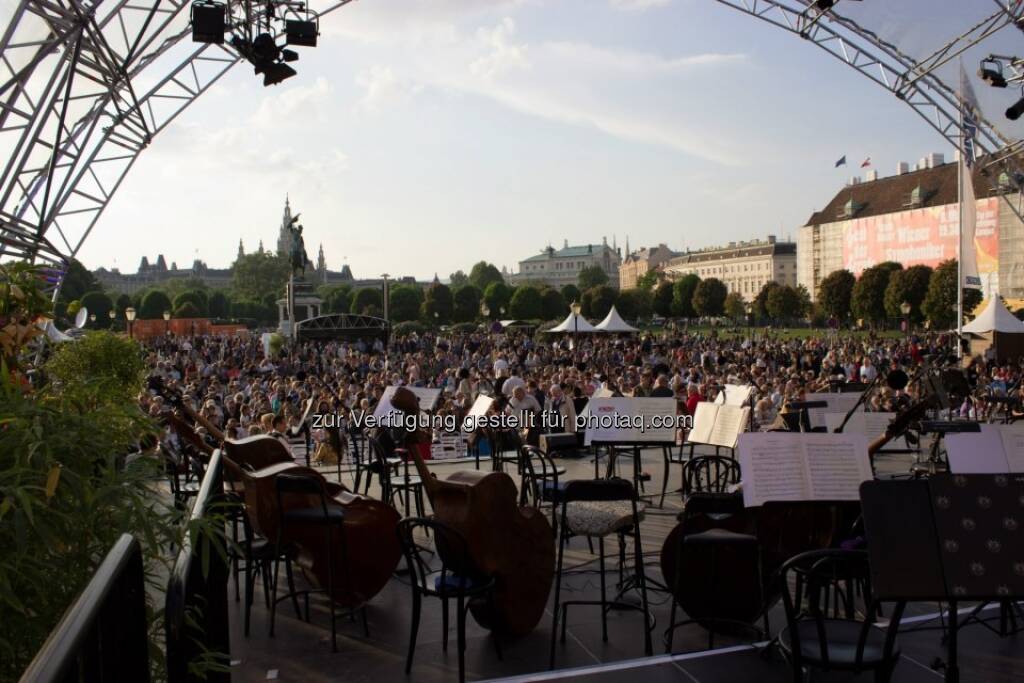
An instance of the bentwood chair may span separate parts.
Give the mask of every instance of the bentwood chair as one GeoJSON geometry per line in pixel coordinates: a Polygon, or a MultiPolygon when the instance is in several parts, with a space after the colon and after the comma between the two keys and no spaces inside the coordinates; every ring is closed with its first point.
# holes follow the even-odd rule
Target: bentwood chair
{"type": "Polygon", "coordinates": [[[557,512],[561,492],[569,482],[558,479],[566,474],[566,469],[555,464],[549,456],[537,447],[525,445],[521,449],[521,460],[519,466],[522,478],[520,489],[520,505],[530,504],[540,509],[550,504],[552,529],[557,533],[557,512]]]}
{"type": "MultiPolygon", "coordinates": [[[[289,593],[279,598],[277,594],[279,559],[275,556],[271,590],[272,594],[271,603],[270,636],[274,635],[277,602],[302,594],[305,600],[306,620],[309,621],[309,594],[316,592],[326,593],[330,607],[331,623],[332,651],[337,653],[334,573],[333,569],[336,563],[341,563],[347,586],[352,584],[348,574],[349,562],[344,530],[344,512],[339,506],[327,506],[328,495],[322,479],[313,472],[304,473],[283,473],[276,476],[275,483],[278,512],[278,531],[275,546],[279,554],[282,543],[281,538],[284,531],[295,526],[312,526],[321,529],[325,535],[325,545],[327,552],[328,585],[322,589],[297,591],[292,587],[289,593]],[[283,504],[289,496],[308,497],[312,496],[318,499],[319,505],[287,509],[283,504]],[[341,542],[336,545],[333,539],[336,529],[341,542]]],[[[364,630],[368,633],[365,605],[356,609],[362,612],[364,630]]]]}
{"type": "Polygon", "coordinates": [[[425,516],[425,506],[422,479],[410,469],[410,462],[411,458],[405,448],[396,448],[393,452],[393,457],[388,457],[385,450],[379,440],[370,438],[371,448],[374,452],[381,472],[381,500],[391,505],[397,509],[396,498],[402,499],[405,517],[410,515],[410,507],[414,504],[417,516],[425,516]]]}
{"type": "Polygon", "coordinates": [[[636,490],[628,480],[614,479],[570,480],[560,494],[560,517],[550,653],[550,667],[554,669],[556,640],[561,620],[561,643],[565,642],[568,607],[572,605],[600,606],[603,640],[607,642],[607,612],[611,607],[640,611],[643,616],[643,629],[646,655],[652,655],[651,632],[640,530],[640,523],[643,518],[643,508],[639,506],[636,490]],[[599,555],[600,601],[561,601],[561,590],[565,545],[569,535],[580,535],[598,539],[599,555]],[[626,535],[631,535],[634,547],[634,580],[640,591],[641,606],[615,600],[608,601],[606,590],[604,538],[614,534],[618,534],[622,551],[626,535]]]}
{"type": "Polygon", "coordinates": [[[742,495],[737,491],[730,491],[730,487],[739,483],[741,478],[741,469],[738,461],[728,456],[697,456],[687,460],[683,467],[683,513],[679,516],[681,520],[691,513],[702,512],[708,514],[734,514],[742,510],[742,495]]]}
{"type": "Polygon", "coordinates": [[[800,683],[804,680],[803,668],[830,671],[872,672],[876,681],[883,683],[889,681],[901,655],[895,641],[905,603],[897,603],[885,631],[875,627],[873,620],[878,607],[871,594],[867,552],[852,550],[830,549],[806,552],[790,559],[778,570],[787,624],[778,637],[780,649],[793,668],[793,680],[800,683]],[[863,591],[863,610],[854,603],[857,588],[863,591]]]}
{"type": "MultiPolygon", "coordinates": [[[[464,538],[454,529],[436,520],[423,518],[407,518],[398,523],[396,530],[407,565],[413,595],[411,629],[405,672],[410,674],[416,645],[423,597],[438,597],[442,603],[442,648],[446,653],[448,644],[449,600],[455,600],[457,609],[456,620],[459,678],[460,683],[465,680],[466,614],[472,600],[494,601],[495,580],[479,572],[473,564],[464,538]],[[433,553],[416,542],[416,531],[432,536],[441,565],[439,570],[432,570],[428,559],[433,553]]],[[[501,650],[497,636],[492,637],[500,660],[501,650]]]]}

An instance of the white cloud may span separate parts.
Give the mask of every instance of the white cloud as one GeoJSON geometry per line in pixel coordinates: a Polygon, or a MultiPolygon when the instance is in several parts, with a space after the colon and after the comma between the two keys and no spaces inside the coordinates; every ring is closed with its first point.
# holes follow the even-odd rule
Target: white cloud
{"type": "Polygon", "coordinates": [[[470,64],[470,71],[473,75],[489,80],[510,69],[529,68],[529,63],[526,57],[527,46],[511,44],[510,41],[515,33],[515,23],[511,18],[506,17],[493,29],[481,28],[477,30],[477,40],[490,51],[470,64]]]}
{"type": "Polygon", "coordinates": [[[609,4],[612,8],[623,11],[634,12],[645,11],[649,9],[667,6],[671,3],[671,0],[609,0],[609,4]]]}
{"type": "Polygon", "coordinates": [[[376,65],[358,75],[355,80],[356,84],[365,90],[365,94],[356,104],[356,110],[371,113],[376,113],[385,109],[404,104],[413,98],[422,86],[411,82],[398,76],[391,67],[376,65]]]}

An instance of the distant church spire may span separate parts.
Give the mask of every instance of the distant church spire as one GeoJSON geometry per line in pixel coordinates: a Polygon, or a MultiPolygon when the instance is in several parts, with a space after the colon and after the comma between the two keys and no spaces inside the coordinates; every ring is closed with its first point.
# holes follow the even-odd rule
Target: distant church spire
{"type": "Polygon", "coordinates": [[[292,215],[290,205],[290,198],[286,193],[286,201],[283,213],[281,225],[279,229],[279,234],[277,242],[277,254],[280,256],[287,256],[290,250],[290,236],[287,229],[292,221],[292,215]]]}
{"type": "Polygon", "coordinates": [[[627,257],[631,254],[629,246],[629,238],[627,234],[626,238],[625,249],[626,258],[627,257]]]}
{"type": "Polygon", "coordinates": [[[240,237],[238,248],[238,252],[237,256],[239,260],[240,259],[244,256],[244,248],[242,239],[240,237]]]}
{"type": "Polygon", "coordinates": [[[263,254],[265,252],[263,243],[261,238],[259,242],[258,252],[259,254],[263,254]]]}
{"type": "Polygon", "coordinates": [[[320,243],[316,269],[325,284],[327,281],[327,268],[325,256],[322,243],[320,243]]]}

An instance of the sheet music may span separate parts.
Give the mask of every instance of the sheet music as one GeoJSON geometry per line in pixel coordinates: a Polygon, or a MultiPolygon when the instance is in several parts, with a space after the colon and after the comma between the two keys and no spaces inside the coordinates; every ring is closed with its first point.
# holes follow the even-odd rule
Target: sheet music
{"type": "Polygon", "coordinates": [[[838,434],[803,434],[803,441],[809,488],[810,500],[859,500],[859,487],[862,482],[873,478],[868,451],[866,434],[848,433],[838,434]]]}
{"type": "Polygon", "coordinates": [[[719,392],[714,401],[715,405],[725,405],[741,407],[748,405],[751,393],[754,388],[749,385],[744,385],[726,384],[723,391],[719,392]]]}
{"type": "Polygon", "coordinates": [[[742,475],[742,490],[745,507],[759,506],[768,501],[793,501],[806,500],[809,496],[801,434],[780,432],[750,432],[740,435],[738,443],[738,454],[742,475]]]}
{"type": "MultiPolygon", "coordinates": [[[[407,386],[405,388],[412,392],[419,400],[419,404],[422,411],[429,411],[435,408],[442,392],[441,388],[433,388],[415,387],[407,386]]],[[[393,407],[391,402],[395,392],[398,387],[394,386],[387,386],[373,413],[375,417],[382,418],[392,411],[393,407]]]]}
{"type": "MultiPolygon", "coordinates": [[[[985,474],[1006,473],[1008,469],[1005,440],[1009,439],[1011,448],[1020,442],[1014,434],[1008,436],[996,425],[982,424],[978,433],[950,433],[945,435],[944,439],[950,471],[955,474],[985,474]]],[[[1024,431],[1020,434],[1024,438],[1024,431]]]]}
{"type": "Polygon", "coordinates": [[[861,396],[857,393],[807,393],[805,399],[807,401],[826,401],[829,405],[825,408],[807,409],[811,427],[827,427],[826,418],[827,413],[841,413],[845,415],[859,400],[861,396]]]}
{"type": "Polygon", "coordinates": [[[719,406],[709,402],[698,402],[693,419],[693,426],[686,440],[696,443],[706,444],[711,443],[711,438],[718,412],[719,406]]]}
{"type": "Polygon", "coordinates": [[[671,397],[661,398],[618,397],[614,398],[592,398],[588,405],[590,409],[585,425],[585,446],[594,442],[605,443],[673,443],[675,436],[675,420],[676,408],[675,399],[671,397]]]}
{"type": "Polygon", "coordinates": [[[710,444],[734,449],[739,435],[743,430],[749,414],[749,408],[742,408],[726,404],[718,407],[717,413],[709,439],[710,444]]]}
{"type": "MultiPolygon", "coordinates": [[[[866,412],[859,410],[851,416],[842,433],[854,433],[866,435],[870,441],[883,435],[891,422],[896,417],[896,413],[886,412],[866,412]]],[[[833,433],[842,423],[845,418],[846,413],[829,413],[825,415],[828,433],[833,433]]]]}
{"type": "Polygon", "coordinates": [[[1024,473],[1024,424],[1016,423],[1005,425],[999,425],[1007,468],[1006,473],[1024,473]]]}

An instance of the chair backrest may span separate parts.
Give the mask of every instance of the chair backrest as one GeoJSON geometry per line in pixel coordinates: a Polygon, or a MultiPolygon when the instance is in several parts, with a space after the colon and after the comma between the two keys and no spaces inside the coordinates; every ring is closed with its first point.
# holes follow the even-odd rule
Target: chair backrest
{"type": "MultiPolygon", "coordinates": [[[[863,662],[864,647],[877,610],[871,592],[868,556],[866,552],[857,550],[826,549],[806,552],[791,558],[781,567],[779,576],[795,667],[800,665],[800,655],[803,647],[798,622],[811,620],[815,622],[816,643],[820,661],[827,666],[829,662],[829,630],[835,628],[837,622],[861,623],[856,650],[856,664],[863,662]],[[864,604],[862,609],[857,609],[856,600],[858,586],[862,591],[864,604]]],[[[896,623],[889,626],[886,642],[886,659],[890,656],[902,609],[892,615],[896,623]]]]}
{"type": "Polygon", "coordinates": [[[316,472],[309,470],[295,472],[284,472],[276,476],[274,481],[277,500],[278,513],[282,523],[285,513],[284,498],[291,496],[315,496],[319,501],[324,517],[328,517],[327,504],[327,496],[323,480],[316,472]]]}
{"type": "Polygon", "coordinates": [[[636,501],[636,492],[631,481],[619,478],[610,479],[572,480],[567,483],[560,497],[563,502],[567,503],[577,501],[603,501],[607,502],[614,501],[636,501]]]}
{"type": "Polygon", "coordinates": [[[557,489],[558,481],[558,472],[553,460],[541,450],[535,446],[523,445],[520,450],[521,457],[520,461],[522,474],[521,503],[527,503],[527,493],[532,498],[532,502],[535,506],[541,502],[542,494],[542,488],[547,481],[557,489]]]}
{"type": "Polygon", "coordinates": [[[471,559],[467,543],[462,535],[455,529],[434,519],[414,517],[401,520],[396,526],[396,530],[409,573],[414,585],[420,588],[435,588],[427,584],[428,578],[433,572],[425,556],[430,554],[428,549],[416,542],[416,530],[422,531],[425,537],[428,532],[434,541],[437,556],[441,559],[440,580],[443,585],[460,589],[468,588],[473,577],[480,575],[471,559]]]}
{"type": "Polygon", "coordinates": [[[706,528],[707,521],[691,517],[683,521],[684,529],[675,535],[676,543],[665,551],[675,553],[672,576],[667,576],[671,590],[679,604],[690,618],[713,630],[716,624],[724,621],[752,624],[759,618],[766,606],[760,551],[756,537],[722,528],[706,528]]]}
{"type": "Polygon", "coordinates": [[[741,476],[739,461],[728,457],[707,455],[694,457],[685,462],[683,469],[684,496],[696,493],[725,493],[730,485],[739,483],[741,476]]]}

